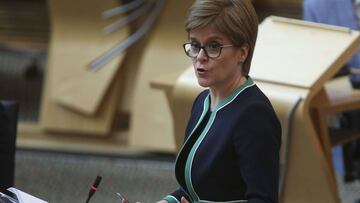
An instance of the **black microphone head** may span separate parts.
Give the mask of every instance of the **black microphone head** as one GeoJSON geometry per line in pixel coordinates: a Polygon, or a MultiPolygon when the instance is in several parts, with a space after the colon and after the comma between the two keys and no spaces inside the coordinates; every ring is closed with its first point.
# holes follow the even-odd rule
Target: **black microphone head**
{"type": "Polygon", "coordinates": [[[101,176],[97,176],[93,185],[93,186],[97,188],[100,183],[102,179],[102,177],[101,176]]]}
{"type": "Polygon", "coordinates": [[[88,203],[90,199],[94,194],[97,190],[97,188],[100,183],[102,178],[101,176],[97,176],[94,183],[90,188],[90,189],[87,200],[86,199],[86,203],[88,203]]]}

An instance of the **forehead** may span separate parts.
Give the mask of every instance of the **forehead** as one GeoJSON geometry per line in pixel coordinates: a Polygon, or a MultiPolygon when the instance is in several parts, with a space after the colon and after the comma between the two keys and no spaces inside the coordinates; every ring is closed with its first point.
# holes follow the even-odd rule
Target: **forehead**
{"type": "Polygon", "coordinates": [[[227,42],[229,41],[227,37],[217,29],[212,26],[205,26],[207,27],[197,28],[190,31],[189,32],[189,39],[197,40],[198,41],[203,42],[211,40],[217,40],[227,42]]]}

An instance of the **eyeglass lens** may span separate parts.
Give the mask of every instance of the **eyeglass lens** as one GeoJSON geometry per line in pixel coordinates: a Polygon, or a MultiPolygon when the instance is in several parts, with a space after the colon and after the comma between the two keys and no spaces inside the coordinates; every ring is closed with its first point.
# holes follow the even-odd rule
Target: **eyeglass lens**
{"type": "Polygon", "coordinates": [[[205,53],[207,56],[212,58],[217,57],[221,54],[220,53],[222,46],[219,44],[206,44],[205,46],[201,46],[197,44],[188,43],[184,45],[184,48],[187,55],[191,57],[197,57],[197,56],[202,48],[205,50],[205,53]]]}

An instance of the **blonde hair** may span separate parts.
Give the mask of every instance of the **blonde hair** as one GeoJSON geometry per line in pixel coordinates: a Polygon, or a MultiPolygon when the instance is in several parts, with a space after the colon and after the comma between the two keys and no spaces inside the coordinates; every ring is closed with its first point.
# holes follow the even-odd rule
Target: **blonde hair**
{"type": "Polygon", "coordinates": [[[258,19],[254,8],[252,5],[250,0],[196,0],[190,9],[188,16],[185,22],[185,28],[188,33],[194,29],[201,28],[207,26],[212,26],[220,32],[227,36],[234,45],[239,47],[246,43],[249,45],[249,52],[242,69],[243,75],[248,75],[255,46],[258,29],[258,19]]]}

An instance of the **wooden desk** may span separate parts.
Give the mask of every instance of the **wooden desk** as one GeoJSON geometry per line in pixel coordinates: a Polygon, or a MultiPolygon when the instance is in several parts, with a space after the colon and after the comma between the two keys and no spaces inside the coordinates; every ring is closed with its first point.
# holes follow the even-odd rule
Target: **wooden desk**
{"type": "Polygon", "coordinates": [[[323,90],[315,97],[311,106],[313,113],[315,114],[313,118],[314,120],[319,119],[319,127],[321,128],[320,135],[325,139],[329,138],[328,142],[329,146],[333,146],[341,144],[345,144],[350,142],[356,139],[360,138],[360,132],[356,131],[344,130],[337,130],[332,128],[328,128],[327,117],[332,114],[337,113],[356,110],[360,109],[360,90],[356,89],[353,89],[347,76],[337,78],[326,83],[323,90]]]}
{"type": "Polygon", "coordinates": [[[150,84],[152,88],[156,88],[161,90],[165,92],[168,104],[169,104],[171,114],[173,119],[172,118],[173,131],[176,149],[178,152],[183,143],[183,139],[193,100],[194,100],[197,95],[203,88],[198,85],[193,70],[192,66],[187,68],[184,72],[180,73],[175,73],[163,76],[151,81],[150,84]]]}
{"type": "Polygon", "coordinates": [[[314,99],[312,106],[315,108],[324,110],[330,113],[333,112],[341,112],[348,111],[356,109],[360,109],[360,89],[353,89],[347,76],[343,76],[332,80],[326,83],[324,88],[322,92],[314,99]]]}
{"type": "MultiPolygon", "coordinates": [[[[318,135],[321,140],[323,150],[328,160],[329,164],[332,164],[332,157],[331,148],[336,145],[340,145],[348,143],[352,141],[360,138],[360,132],[356,131],[344,130],[340,130],[332,128],[329,128],[328,119],[329,115],[337,113],[356,110],[360,109],[360,90],[353,89],[347,76],[338,78],[334,79],[326,83],[324,87],[317,96],[315,96],[311,105],[311,113],[313,121],[315,124],[316,130],[318,135]]],[[[334,171],[331,172],[335,175],[334,171]]]]}
{"type": "Polygon", "coordinates": [[[159,89],[165,92],[165,94],[169,104],[171,104],[172,94],[175,83],[182,71],[181,72],[177,72],[162,76],[151,81],[150,82],[150,87],[155,89],[159,89]]]}

